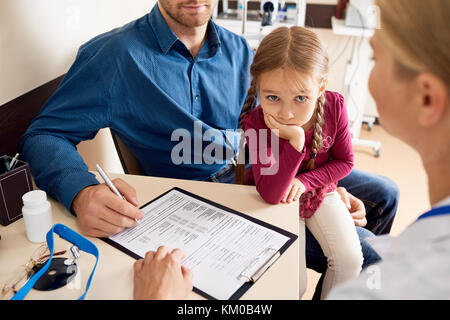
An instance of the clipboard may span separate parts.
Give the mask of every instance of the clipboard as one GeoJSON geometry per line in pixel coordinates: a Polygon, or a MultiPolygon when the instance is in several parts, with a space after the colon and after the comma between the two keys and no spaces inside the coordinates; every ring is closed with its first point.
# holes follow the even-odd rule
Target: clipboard
{"type": "MultiPolygon", "coordinates": [[[[237,211],[177,187],[174,187],[140,207],[143,209],[174,191],[178,192],[213,207],[238,216],[259,226],[264,227],[287,238],[283,245],[279,248],[274,248],[269,246],[260,251],[249,263],[243,266],[239,276],[242,283],[231,295],[228,300],[238,300],[245,292],[251,288],[254,283],[260,279],[263,275],[276,261],[295,241],[298,237],[290,232],[260,220],[237,211]]],[[[145,255],[142,256],[124,246],[111,238],[100,238],[104,241],[119,250],[136,259],[143,259],[145,255]]],[[[221,299],[212,294],[198,288],[194,285],[193,291],[208,299],[215,300],[221,299]]]]}

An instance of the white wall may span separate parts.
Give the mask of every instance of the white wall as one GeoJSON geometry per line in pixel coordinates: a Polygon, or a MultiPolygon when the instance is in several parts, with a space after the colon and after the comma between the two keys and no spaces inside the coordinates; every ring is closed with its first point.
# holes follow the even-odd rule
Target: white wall
{"type": "Polygon", "coordinates": [[[1,85],[0,98],[0,105],[66,72],[73,61],[79,46],[96,35],[122,25],[149,12],[157,0],[134,0],[130,3],[122,0],[0,0],[0,81],[1,85]]]}
{"type": "MultiPolygon", "coordinates": [[[[157,0],[135,0],[131,1],[115,0],[0,0],[0,105],[5,103],[65,73],[73,62],[80,45],[95,36],[147,14],[155,4],[157,0]]],[[[123,172],[108,130],[102,130],[93,141],[83,142],[79,145],[79,151],[87,163],[90,169],[94,169],[97,162],[103,164],[105,170],[113,172],[123,172]]]]}

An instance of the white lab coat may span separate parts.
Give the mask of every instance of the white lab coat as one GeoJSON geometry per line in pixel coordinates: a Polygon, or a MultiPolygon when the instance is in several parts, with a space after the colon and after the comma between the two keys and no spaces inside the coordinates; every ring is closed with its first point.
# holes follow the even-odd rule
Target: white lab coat
{"type": "MultiPolygon", "coordinates": [[[[340,285],[331,291],[326,299],[341,299],[345,300],[364,299],[450,299],[450,214],[436,216],[424,218],[414,222],[388,245],[385,237],[381,247],[388,251],[382,255],[382,261],[363,270],[357,279],[340,285]]],[[[437,206],[450,205],[450,196],[437,205],[437,206]]]]}

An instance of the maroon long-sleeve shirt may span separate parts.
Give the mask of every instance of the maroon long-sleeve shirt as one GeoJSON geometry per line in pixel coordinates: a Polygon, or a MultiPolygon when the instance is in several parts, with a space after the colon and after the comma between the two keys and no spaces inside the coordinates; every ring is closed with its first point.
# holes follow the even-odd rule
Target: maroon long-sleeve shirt
{"type": "Polygon", "coordinates": [[[282,200],[294,178],[298,178],[307,189],[300,198],[300,216],[308,218],[313,215],[322,202],[326,193],[336,190],[338,181],[348,175],[352,169],[354,156],[348,122],[348,117],[344,99],[338,92],[325,91],[326,103],[324,107],[323,147],[318,153],[315,159],[315,168],[311,171],[306,171],[305,166],[310,158],[312,139],[314,129],[305,132],[305,145],[302,153],[295,149],[287,140],[279,138],[279,155],[277,159],[269,128],[265,124],[262,109],[260,105],[244,117],[244,126],[252,167],[247,173],[247,184],[255,184],[262,198],[268,203],[277,204],[282,200]],[[266,158],[260,156],[260,139],[267,140],[266,158]],[[269,171],[278,167],[276,174],[264,174],[264,170],[269,171]],[[260,136],[261,129],[265,129],[268,134],[260,136]],[[257,134],[249,134],[250,129],[254,129],[257,134]]]}

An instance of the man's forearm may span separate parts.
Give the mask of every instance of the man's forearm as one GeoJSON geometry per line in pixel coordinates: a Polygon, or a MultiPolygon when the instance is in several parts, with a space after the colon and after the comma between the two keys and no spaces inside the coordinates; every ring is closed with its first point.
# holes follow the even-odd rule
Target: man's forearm
{"type": "Polygon", "coordinates": [[[87,186],[99,183],[93,174],[88,172],[88,168],[72,143],[63,137],[47,134],[26,134],[22,140],[21,147],[21,152],[25,161],[29,163],[31,171],[37,186],[48,193],[51,197],[60,202],[70,211],[71,203],[78,192],[87,186]]]}

